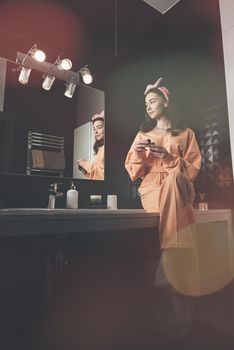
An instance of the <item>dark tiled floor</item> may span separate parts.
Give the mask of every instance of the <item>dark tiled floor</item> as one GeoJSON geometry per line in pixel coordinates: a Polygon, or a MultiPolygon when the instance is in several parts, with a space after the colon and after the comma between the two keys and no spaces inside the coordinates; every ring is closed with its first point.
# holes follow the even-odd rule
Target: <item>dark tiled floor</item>
{"type": "Polygon", "coordinates": [[[191,334],[184,339],[175,339],[167,337],[157,334],[149,345],[145,349],[149,350],[158,349],[179,350],[179,349],[183,350],[187,349],[194,350],[212,349],[213,350],[228,350],[234,349],[234,336],[229,335],[219,331],[204,324],[199,323],[195,323],[191,334]]]}
{"type": "Polygon", "coordinates": [[[201,350],[205,349],[224,350],[234,350],[234,337],[205,324],[194,322],[191,334],[184,339],[175,339],[164,336],[156,332],[157,328],[152,318],[152,308],[153,302],[147,296],[147,292],[144,281],[138,279],[143,274],[141,270],[132,269],[126,270],[125,264],[121,270],[119,265],[110,267],[102,264],[94,269],[93,264],[82,269],[72,268],[59,278],[54,286],[54,293],[49,299],[39,302],[37,298],[30,301],[26,295],[21,303],[5,305],[1,309],[0,318],[2,322],[1,330],[3,334],[0,337],[0,349],[9,350],[111,350],[187,350],[201,350]]]}
{"type": "MultiPolygon", "coordinates": [[[[191,334],[184,339],[174,339],[160,334],[153,330],[154,325],[150,324],[143,313],[140,315],[132,310],[131,317],[129,315],[130,309],[124,318],[120,317],[123,311],[121,304],[119,307],[119,317],[113,317],[106,320],[101,313],[97,306],[93,305],[91,314],[88,312],[83,313],[81,307],[78,313],[74,306],[72,314],[72,309],[68,309],[67,305],[59,305],[57,312],[53,316],[53,327],[49,326],[48,318],[52,317],[51,304],[48,309],[44,306],[38,311],[33,310],[29,311],[26,307],[22,307],[21,311],[17,312],[18,318],[14,318],[14,311],[9,317],[8,323],[12,325],[9,328],[9,332],[2,334],[0,342],[1,344],[0,348],[6,350],[81,350],[165,350],[201,350],[205,349],[220,350],[234,350],[234,336],[228,335],[205,324],[195,322],[191,334]],[[35,318],[33,322],[26,322],[25,314],[30,314],[31,321],[35,318]],[[44,308],[46,308],[46,319],[45,317],[44,308]]],[[[109,310],[103,310],[107,315],[117,311],[110,307],[109,310]]],[[[83,305],[86,312],[85,300],[83,301],[83,305]]],[[[120,303],[127,302],[122,300],[120,303]]]]}

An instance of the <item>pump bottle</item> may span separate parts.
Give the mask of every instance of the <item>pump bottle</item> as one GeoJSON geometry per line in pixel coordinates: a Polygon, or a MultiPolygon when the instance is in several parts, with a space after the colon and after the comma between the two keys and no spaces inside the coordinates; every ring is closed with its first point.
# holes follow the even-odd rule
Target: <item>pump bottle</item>
{"type": "Polygon", "coordinates": [[[78,190],[77,192],[76,187],[74,183],[75,182],[71,182],[71,188],[67,191],[66,200],[66,208],[71,209],[77,209],[78,207],[78,190]]]}

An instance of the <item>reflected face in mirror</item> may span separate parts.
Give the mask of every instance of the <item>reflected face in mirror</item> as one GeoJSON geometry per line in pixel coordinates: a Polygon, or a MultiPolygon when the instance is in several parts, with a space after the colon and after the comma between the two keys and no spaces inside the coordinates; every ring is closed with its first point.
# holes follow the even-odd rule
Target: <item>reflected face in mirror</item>
{"type": "Polygon", "coordinates": [[[95,138],[98,141],[103,141],[104,143],[104,120],[100,119],[98,120],[97,118],[97,120],[93,122],[93,127],[95,138]]]}

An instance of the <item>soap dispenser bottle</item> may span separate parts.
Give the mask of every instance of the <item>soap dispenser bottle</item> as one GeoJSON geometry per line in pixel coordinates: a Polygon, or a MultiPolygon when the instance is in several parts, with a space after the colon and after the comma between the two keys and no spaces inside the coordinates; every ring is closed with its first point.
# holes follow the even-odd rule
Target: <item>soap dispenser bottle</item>
{"type": "Polygon", "coordinates": [[[76,187],[74,183],[75,182],[71,182],[71,188],[67,191],[66,202],[66,208],[71,209],[77,209],[78,207],[78,190],[77,192],[76,187]]]}

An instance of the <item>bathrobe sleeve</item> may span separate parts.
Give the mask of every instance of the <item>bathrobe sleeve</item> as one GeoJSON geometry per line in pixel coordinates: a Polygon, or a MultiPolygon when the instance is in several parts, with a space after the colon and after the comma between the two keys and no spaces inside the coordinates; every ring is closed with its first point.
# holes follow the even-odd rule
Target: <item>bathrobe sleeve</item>
{"type": "Polygon", "coordinates": [[[140,133],[138,133],[127,155],[125,162],[125,167],[129,174],[130,178],[134,181],[138,178],[140,178],[144,177],[145,173],[145,166],[146,156],[145,151],[139,152],[135,151],[134,148],[136,143],[142,140],[141,139],[140,133]]]}
{"type": "Polygon", "coordinates": [[[95,162],[91,163],[90,174],[90,178],[93,179],[100,180],[104,180],[104,146],[103,146],[98,149],[98,152],[96,156],[95,162]]]}
{"type": "Polygon", "coordinates": [[[177,170],[185,174],[190,181],[194,181],[198,173],[201,166],[201,161],[202,159],[198,144],[197,143],[194,132],[190,129],[187,129],[187,136],[186,134],[187,141],[185,150],[182,152],[182,156],[177,155],[172,153],[168,159],[163,160],[163,165],[167,172],[169,173],[177,170]]]}
{"type": "Polygon", "coordinates": [[[85,176],[91,179],[98,180],[104,180],[104,146],[103,146],[98,149],[98,150],[95,161],[94,162],[84,161],[83,160],[82,167],[86,170],[87,174],[86,172],[85,176]]]}

